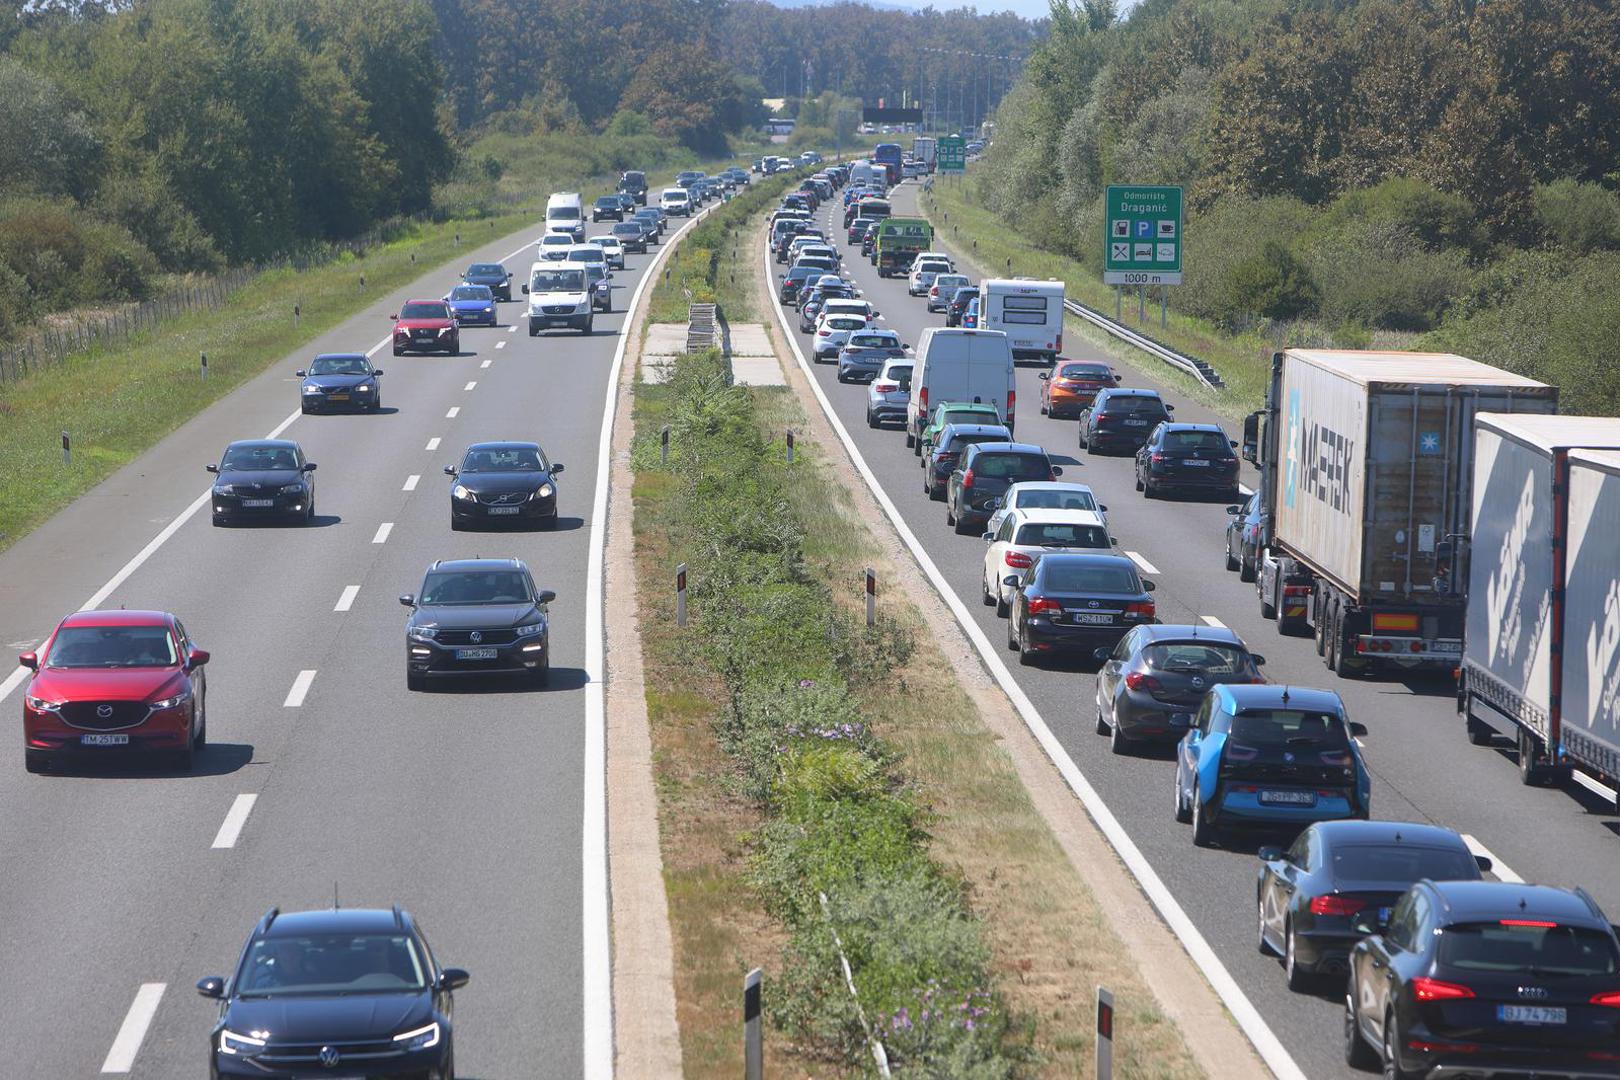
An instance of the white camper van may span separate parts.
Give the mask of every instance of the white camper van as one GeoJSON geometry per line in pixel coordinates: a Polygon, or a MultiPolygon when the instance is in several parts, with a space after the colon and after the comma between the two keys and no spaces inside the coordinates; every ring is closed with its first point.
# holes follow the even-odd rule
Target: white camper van
{"type": "Polygon", "coordinates": [[[1061,353],[1064,310],[1064,287],[1062,281],[1015,278],[986,280],[981,291],[979,327],[983,329],[1002,331],[1008,336],[1014,358],[1022,360],[1053,360],[1061,353]]]}

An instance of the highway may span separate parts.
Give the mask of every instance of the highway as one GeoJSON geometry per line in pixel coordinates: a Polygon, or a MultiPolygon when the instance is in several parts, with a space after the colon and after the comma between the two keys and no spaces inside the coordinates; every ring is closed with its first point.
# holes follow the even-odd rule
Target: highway
{"type": "MultiPolygon", "coordinates": [[[[1505,741],[1493,750],[1470,746],[1457,717],[1451,680],[1372,678],[1341,681],[1326,670],[1309,638],[1282,638],[1260,615],[1255,589],[1223,569],[1224,502],[1148,501],[1133,490],[1132,458],[1087,456],[1077,448],[1076,423],[1040,416],[1038,366],[1018,368],[1017,439],[1042,444],[1065,469],[1063,479],[1090,484],[1107,506],[1111,529],[1157,589],[1160,621],[1228,625],[1265,657],[1270,681],[1335,688],[1369,731],[1363,750],[1374,776],[1373,811],[1376,817],[1436,823],[1456,829],[1498,862],[1499,876],[1588,889],[1613,919],[1620,918],[1620,875],[1613,804],[1577,784],[1563,790],[1522,787],[1505,741]]],[[[1198,850],[1172,813],[1173,755],[1117,758],[1096,732],[1093,667],[1027,668],[1012,666],[1013,675],[1086,779],[1095,787],[1302,1074],[1316,1079],[1357,1075],[1342,1062],[1342,987],[1333,984],[1314,996],[1289,993],[1278,960],[1257,953],[1254,850],[1198,850]]],[[[1005,623],[980,603],[983,543],[977,536],[958,536],[944,524],[944,506],[922,494],[918,462],[898,429],[872,430],[865,423],[865,386],[838,384],[833,364],[815,365],[815,376],[865,462],[986,637],[1004,651],[1005,623]]],[[[844,238],[840,199],[815,214],[846,256],[845,271],[906,342],[916,346],[925,325],[943,325],[944,315],[927,313],[922,299],[907,296],[904,278],[883,279],[844,238]]],[[[1066,338],[1066,357],[1110,361],[1124,377],[1123,385],[1159,388],[1175,407],[1178,421],[1223,421],[1162,382],[1149,359],[1140,368],[1114,361],[1081,335],[1071,319],[1066,338]]],[[[916,215],[916,186],[908,182],[891,192],[896,215],[916,215]]],[[[796,336],[808,356],[808,335],[796,336]]],[[[933,247],[952,250],[942,237],[933,247]]],[[[1256,483],[1246,465],[1245,484],[1256,483]]]]}
{"type": "MultiPolygon", "coordinates": [[[[503,260],[515,276],[498,328],[463,328],[461,356],[391,356],[388,317],[406,298],[442,296],[463,266],[446,266],[385,297],[227,396],[0,556],[0,642],[15,652],[44,640],[60,617],[86,604],[171,609],[213,658],[208,669],[208,746],[191,776],[131,767],[42,777],[24,774],[20,737],[0,741],[0,969],[13,974],[0,996],[0,1072],[15,1077],[76,1077],[108,1072],[161,1079],[203,1075],[214,1006],[194,993],[196,979],[231,972],[245,937],[265,910],[400,905],[415,913],[441,963],[469,968],[473,981],[456,995],[457,1074],[472,1078],[600,1075],[609,1067],[607,1013],[585,1007],[608,986],[600,733],[587,706],[588,624],[601,631],[599,579],[590,561],[604,404],[628,301],[657,247],[615,274],[613,314],[597,316],[591,337],[560,330],[531,339],[520,316],[537,227],[466,252],[463,262],[503,260]],[[402,593],[416,593],[432,560],[479,555],[526,559],[540,588],[553,588],[551,689],[467,686],[416,694],[405,689],[402,593]],[[533,438],[568,469],[559,482],[561,522],[555,532],[451,533],[445,467],[473,440],[533,438]],[[228,440],[276,434],[299,441],[317,470],[318,518],[312,527],[212,528],[206,506],[207,473],[228,440]],[[380,415],[298,415],[298,370],[317,352],[370,351],[385,372],[380,415]]],[[[17,719],[22,697],[17,676],[4,683],[3,705],[17,719]]]]}

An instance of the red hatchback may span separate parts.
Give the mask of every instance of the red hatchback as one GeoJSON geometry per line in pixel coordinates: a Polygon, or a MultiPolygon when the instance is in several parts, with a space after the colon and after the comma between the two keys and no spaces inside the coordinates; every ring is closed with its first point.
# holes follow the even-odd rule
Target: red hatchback
{"type": "Polygon", "coordinates": [[[60,755],[124,755],[130,752],[161,752],[188,771],[206,738],[206,652],[196,647],[175,615],[162,612],[118,610],[80,611],[65,618],[39,653],[22,653],[19,663],[35,671],[25,690],[23,717],[26,767],[31,772],[43,772],[60,755]]]}
{"type": "Polygon", "coordinates": [[[395,323],[392,338],[393,354],[398,356],[408,351],[442,351],[454,356],[459,353],[459,324],[448,303],[442,300],[409,300],[393,318],[395,323]]]}

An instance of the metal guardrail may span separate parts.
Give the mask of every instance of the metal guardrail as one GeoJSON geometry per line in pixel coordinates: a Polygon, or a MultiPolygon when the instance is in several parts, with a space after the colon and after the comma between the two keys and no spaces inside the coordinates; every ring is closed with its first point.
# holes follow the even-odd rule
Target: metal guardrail
{"type": "Polygon", "coordinates": [[[1077,301],[1065,299],[1065,310],[1087,321],[1108,333],[1192,376],[1205,386],[1212,389],[1224,389],[1225,385],[1218,372],[1205,361],[1179,353],[1148,336],[1132,329],[1077,301]]]}

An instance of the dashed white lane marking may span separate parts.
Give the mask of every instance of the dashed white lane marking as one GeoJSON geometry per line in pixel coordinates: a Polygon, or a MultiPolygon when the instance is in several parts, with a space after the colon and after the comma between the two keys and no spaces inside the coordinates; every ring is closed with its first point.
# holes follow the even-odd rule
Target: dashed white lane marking
{"type": "Polygon", "coordinates": [[[477,386],[477,381],[468,381],[464,387],[464,392],[473,390],[477,386]]]}
{"type": "Polygon", "coordinates": [[[393,527],[393,522],[385,522],[380,524],[372,540],[372,544],[380,544],[385,543],[389,536],[393,527]]]}
{"type": "Polygon", "coordinates": [[[428,440],[425,447],[426,451],[434,451],[438,449],[441,441],[440,437],[433,437],[428,440]]]}
{"type": "Polygon", "coordinates": [[[1144,572],[1151,574],[1157,574],[1161,572],[1139,553],[1134,551],[1128,551],[1124,553],[1144,572]]]}
{"type": "Polygon", "coordinates": [[[420,480],[420,474],[411,474],[406,479],[403,485],[402,490],[406,492],[410,492],[415,490],[420,480]]]}
{"type": "Polygon", "coordinates": [[[336,612],[347,612],[351,609],[360,587],[359,585],[346,585],[343,590],[333,609],[336,612]]]}
{"type": "Polygon", "coordinates": [[[109,1051],[101,1069],[102,1073],[129,1073],[166,988],[166,983],[145,983],[140,986],[109,1051]]]}
{"type": "MultiPolygon", "coordinates": [[[[505,347],[507,343],[503,340],[498,340],[495,344],[495,349],[501,349],[505,347]]],[[[485,360],[481,366],[484,367],[488,367],[490,362],[489,360],[485,360]]]]}
{"type": "Polygon", "coordinates": [[[212,849],[226,849],[234,847],[257,799],[257,794],[245,793],[236,797],[211,845],[212,849]]]}
{"type": "Polygon", "coordinates": [[[446,419],[453,419],[457,417],[459,413],[459,406],[456,406],[449,409],[446,414],[446,419]]]}
{"type": "MultiPolygon", "coordinates": [[[[480,368],[486,369],[491,366],[492,360],[490,359],[485,359],[480,363],[480,368]]],[[[497,342],[497,347],[504,343],[497,342]]]]}
{"type": "Polygon", "coordinates": [[[1571,774],[1573,780],[1594,793],[1612,802],[1616,799],[1616,791],[1577,770],[1573,770],[1571,774]]]}
{"type": "Polygon", "coordinates": [[[517,332],[518,327],[515,323],[506,328],[506,333],[513,334],[517,332]]]}
{"type": "Polygon", "coordinates": [[[1517,874],[1478,840],[1470,834],[1462,834],[1462,838],[1465,844],[1473,854],[1487,858],[1491,861],[1492,865],[1491,873],[1501,881],[1511,883],[1523,883],[1524,879],[1517,874]]]}
{"type": "Polygon", "coordinates": [[[1204,615],[1200,618],[1208,625],[1217,628],[1226,628],[1226,624],[1216,617],[1212,615],[1204,615]]]}
{"type": "Polygon", "coordinates": [[[306,669],[299,672],[294,681],[284,701],[284,707],[293,708],[301,706],[311,686],[316,673],[316,669],[306,669]]]}

